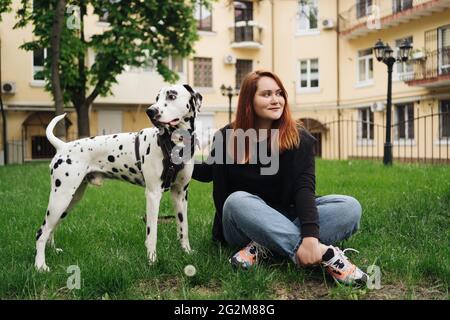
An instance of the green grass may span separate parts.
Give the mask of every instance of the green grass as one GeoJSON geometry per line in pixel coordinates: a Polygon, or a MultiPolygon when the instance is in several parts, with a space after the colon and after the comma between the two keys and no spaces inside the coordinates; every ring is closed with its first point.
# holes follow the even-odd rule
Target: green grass
{"type": "MultiPolygon", "coordinates": [[[[52,272],[42,274],[34,271],[35,234],[44,219],[49,193],[49,171],[47,163],[0,167],[0,298],[21,299],[306,299],[320,298],[333,299],[449,299],[450,268],[450,168],[442,166],[424,166],[397,164],[386,169],[380,163],[360,161],[325,161],[317,160],[317,194],[345,194],[355,196],[363,205],[363,215],[360,232],[340,246],[357,248],[361,254],[351,254],[352,260],[364,269],[374,263],[382,269],[381,290],[337,286],[319,269],[299,269],[287,261],[266,262],[251,272],[233,271],[227,261],[233,250],[219,247],[211,241],[211,227],[214,209],[211,194],[212,184],[191,183],[189,195],[189,229],[191,246],[196,252],[191,255],[184,254],[176,240],[175,222],[158,225],[158,262],[153,266],[148,266],[144,242],[145,228],[142,220],[145,210],[144,188],[116,181],[108,181],[100,188],[89,186],[83,199],[56,230],[56,245],[65,251],[57,255],[51,248],[47,248],[47,262],[52,272]],[[81,272],[81,289],[67,290],[67,268],[71,265],[79,265],[81,272]],[[183,274],[183,268],[189,264],[195,265],[197,272],[192,279],[183,274]]],[[[161,204],[161,214],[172,214],[169,198],[166,194],[161,204]]]]}

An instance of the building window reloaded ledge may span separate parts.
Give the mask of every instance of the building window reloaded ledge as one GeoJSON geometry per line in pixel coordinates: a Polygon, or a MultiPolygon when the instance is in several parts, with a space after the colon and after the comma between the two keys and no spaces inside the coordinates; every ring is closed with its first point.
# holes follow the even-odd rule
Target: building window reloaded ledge
{"type": "Polygon", "coordinates": [[[375,84],[374,81],[375,80],[367,80],[369,81],[359,82],[355,85],[355,88],[363,88],[373,86],[375,84]]]}
{"type": "Polygon", "coordinates": [[[36,87],[41,88],[45,87],[45,81],[43,80],[33,80],[29,82],[29,85],[32,87],[36,87]]]}

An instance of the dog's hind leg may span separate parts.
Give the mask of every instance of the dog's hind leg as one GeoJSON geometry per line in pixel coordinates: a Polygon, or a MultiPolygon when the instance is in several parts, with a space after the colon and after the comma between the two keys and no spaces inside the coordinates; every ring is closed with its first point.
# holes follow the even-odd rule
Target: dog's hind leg
{"type": "Polygon", "coordinates": [[[35,266],[38,271],[49,271],[47,264],[46,266],[45,252],[46,245],[51,235],[55,230],[60,220],[64,218],[67,214],[73,199],[77,190],[83,182],[84,174],[80,174],[80,176],[72,180],[64,179],[62,182],[58,177],[52,176],[51,188],[52,188],[49,199],[49,202],[45,219],[41,227],[36,234],[36,249],[35,266]]]}
{"type": "MultiPolygon", "coordinates": [[[[68,214],[79,200],[83,197],[88,182],[84,179],[76,191],[67,209],[66,210],[66,214],[68,214]]],[[[57,248],[55,243],[54,236],[57,225],[56,225],[54,229],[52,231],[49,238],[48,242],[52,248],[57,252],[55,253],[60,253],[64,251],[60,248],[57,248]]],[[[58,220],[58,225],[59,223],[62,220],[58,220]]]]}
{"type": "Polygon", "coordinates": [[[146,202],[147,200],[146,209],[146,239],[145,244],[147,248],[147,253],[150,265],[156,261],[156,251],[158,215],[160,205],[160,201],[162,196],[162,189],[154,190],[150,190],[146,187],[146,202]]]}
{"type": "Polygon", "coordinates": [[[180,240],[181,247],[185,252],[190,253],[191,251],[188,234],[187,206],[188,183],[186,186],[182,187],[178,185],[174,185],[171,189],[171,194],[176,214],[177,228],[178,239],[180,240]]]}

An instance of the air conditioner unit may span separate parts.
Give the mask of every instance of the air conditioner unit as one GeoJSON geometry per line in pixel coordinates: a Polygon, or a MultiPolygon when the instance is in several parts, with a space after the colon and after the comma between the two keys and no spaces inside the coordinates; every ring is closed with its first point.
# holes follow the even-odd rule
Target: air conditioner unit
{"type": "Polygon", "coordinates": [[[224,63],[227,64],[236,64],[236,56],[232,55],[233,54],[229,54],[224,57],[224,63]]]}
{"type": "Polygon", "coordinates": [[[372,112],[381,112],[385,110],[386,106],[384,102],[378,101],[380,102],[374,102],[371,106],[370,108],[372,112]]]}
{"type": "Polygon", "coordinates": [[[333,20],[331,19],[325,19],[323,20],[322,21],[322,25],[323,29],[327,30],[328,29],[333,29],[335,26],[335,24],[333,20]]]}
{"type": "Polygon", "coordinates": [[[1,92],[5,94],[15,94],[16,92],[16,84],[13,82],[2,82],[1,85],[1,92]]]}

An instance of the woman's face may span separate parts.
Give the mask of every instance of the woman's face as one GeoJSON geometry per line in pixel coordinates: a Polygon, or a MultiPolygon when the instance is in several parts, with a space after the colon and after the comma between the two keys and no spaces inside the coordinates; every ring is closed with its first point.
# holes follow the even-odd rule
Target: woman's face
{"type": "Polygon", "coordinates": [[[271,124],[273,121],[278,120],[281,116],[283,112],[285,104],[285,100],[282,94],[282,91],[275,80],[269,77],[263,77],[258,80],[256,93],[255,94],[253,103],[256,116],[257,117],[256,122],[259,123],[271,124]]]}

